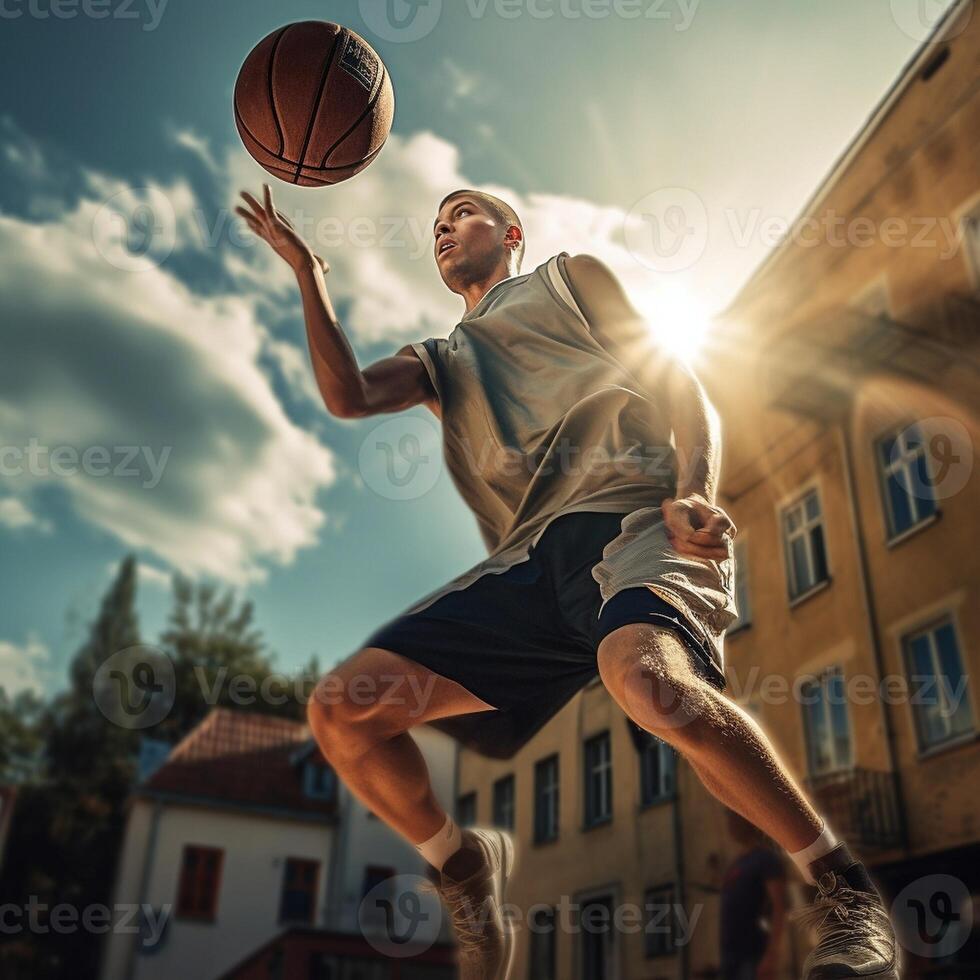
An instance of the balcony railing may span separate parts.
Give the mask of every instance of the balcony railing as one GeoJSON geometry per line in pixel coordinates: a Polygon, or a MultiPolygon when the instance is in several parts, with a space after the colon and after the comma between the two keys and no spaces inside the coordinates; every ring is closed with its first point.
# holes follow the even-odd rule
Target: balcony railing
{"type": "Polygon", "coordinates": [[[854,843],[857,847],[872,850],[881,850],[902,846],[902,835],[901,805],[895,773],[854,768],[845,771],[812,777],[807,782],[829,825],[838,837],[854,843]]]}

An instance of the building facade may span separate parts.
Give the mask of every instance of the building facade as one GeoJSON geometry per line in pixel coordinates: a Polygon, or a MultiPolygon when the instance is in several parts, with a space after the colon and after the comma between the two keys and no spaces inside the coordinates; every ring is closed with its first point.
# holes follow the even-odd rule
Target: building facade
{"type": "MultiPolygon", "coordinates": [[[[895,906],[912,973],[970,977],[980,971],[972,908],[980,893],[980,829],[975,800],[980,771],[980,707],[974,686],[980,659],[980,555],[975,546],[980,485],[975,459],[980,431],[980,74],[980,22],[971,3],[957,3],[909,64],[796,220],[717,324],[710,358],[700,374],[724,423],[725,441],[721,502],[736,522],[740,620],[725,639],[729,693],[757,717],[832,824],[870,864],[895,906]]],[[[717,975],[718,878],[733,854],[721,811],[682,762],[675,765],[670,793],[658,799],[643,794],[655,768],[602,688],[585,690],[513,760],[493,763],[464,752],[459,773],[464,815],[493,822],[496,786],[513,779],[512,818],[524,860],[512,896],[522,911],[519,978],[628,979],[717,975]],[[678,905],[668,940],[618,927],[590,938],[580,926],[561,925],[545,940],[528,927],[526,910],[539,903],[552,908],[569,899],[622,910],[643,905],[648,924],[664,905],[678,905]]],[[[782,964],[792,976],[806,948],[806,938],[789,933],[782,964]]]]}
{"type": "MultiPolygon", "coordinates": [[[[286,719],[216,707],[165,759],[157,758],[132,795],[113,902],[118,910],[133,910],[107,937],[102,970],[103,980],[152,980],[179,976],[192,980],[215,980],[223,976],[319,978],[350,975],[384,979],[403,976],[386,961],[387,929],[402,929],[397,915],[393,923],[361,910],[365,897],[424,874],[424,865],[415,850],[388,830],[349,794],[325,762],[305,726],[286,719]],[[282,963],[290,963],[291,973],[282,974],[282,963]]],[[[455,777],[455,746],[446,736],[425,728],[418,737],[439,795],[451,801],[455,777]]],[[[441,932],[428,936],[420,958],[407,960],[404,975],[429,980],[450,980],[452,954],[448,924],[441,923],[441,932]]]]}

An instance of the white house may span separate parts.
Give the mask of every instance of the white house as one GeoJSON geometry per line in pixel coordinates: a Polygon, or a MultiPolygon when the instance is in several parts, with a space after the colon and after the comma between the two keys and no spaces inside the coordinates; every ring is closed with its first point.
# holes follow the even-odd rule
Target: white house
{"type": "MultiPolygon", "coordinates": [[[[268,950],[274,960],[300,941],[324,956],[382,958],[375,945],[365,939],[357,916],[362,897],[385,878],[396,875],[422,875],[424,868],[415,851],[367,812],[340,784],[300,722],[218,707],[172,751],[166,761],[134,789],[115,887],[116,926],[107,937],[101,980],[209,980],[250,971],[268,950]]],[[[431,770],[437,793],[448,803],[455,797],[455,747],[447,737],[423,728],[418,739],[431,770]]],[[[445,925],[429,961],[449,962],[445,925]]],[[[452,974],[437,966],[429,974],[420,960],[418,976],[447,977],[452,974]]],[[[387,977],[381,962],[372,976],[387,977]]]]}

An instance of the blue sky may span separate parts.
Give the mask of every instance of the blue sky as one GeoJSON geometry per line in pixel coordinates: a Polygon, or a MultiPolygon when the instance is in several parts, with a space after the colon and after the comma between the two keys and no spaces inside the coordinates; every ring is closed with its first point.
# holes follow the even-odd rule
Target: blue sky
{"type": "Polygon", "coordinates": [[[333,420],[318,404],[308,368],[299,304],[286,269],[257,247],[229,215],[239,187],[259,188],[265,175],[240,148],[229,105],[237,68],[254,43],[283,23],[307,19],[339,20],[368,39],[389,66],[397,94],[393,136],[377,161],[363,174],[333,189],[276,188],[282,206],[308,226],[334,269],[328,284],[362,366],[413,340],[449,334],[462,307],[441,285],[427,245],[434,208],[445,192],[459,185],[482,185],[514,201],[529,233],[526,272],[557,251],[592,251],[610,263],[645,310],[700,315],[722,307],[773,243],[758,230],[765,219],[790,221],[926,34],[918,0],[683,2],[679,0],[431,0],[412,15],[404,0],[390,0],[409,28],[400,33],[386,17],[387,1],[140,0],[102,4],[5,0],[0,95],[0,434],[8,453],[0,477],[0,685],[56,688],[120,556],[135,550],[144,566],[139,602],[145,641],[153,642],[169,606],[167,577],[174,568],[229,584],[256,602],[257,620],[281,666],[291,669],[315,653],[327,664],[354,651],[371,630],[485,556],[475,524],[441,467],[437,423],[423,410],[354,422],[333,420]],[[637,244],[636,215],[680,201],[701,230],[696,252],[666,264],[637,244]],[[407,440],[427,457],[418,477],[401,487],[387,479],[385,450],[407,440]],[[119,213],[136,227],[150,213],[158,230],[143,260],[127,253],[119,213]],[[88,449],[85,473],[70,461],[88,449]],[[55,468],[49,453],[70,446],[55,468]]]}

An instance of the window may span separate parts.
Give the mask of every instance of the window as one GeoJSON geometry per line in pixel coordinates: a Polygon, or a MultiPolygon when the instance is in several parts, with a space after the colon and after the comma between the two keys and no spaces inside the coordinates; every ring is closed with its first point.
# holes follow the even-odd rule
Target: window
{"type": "Polygon", "coordinates": [[[336,777],[334,771],[326,764],[316,761],[307,761],[303,767],[303,792],[308,798],[327,801],[334,799],[336,790],[336,777]]]}
{"type": "Polygon", "coordinates": [[[215,920],[216,916],[224,851],[218,848],[186,845],[183,850],[179,882],[176,914],[178,918],[193,919],[210,922],[215,920]]]}
{"type": "Polygon", "coordinates": [[[748,588],[748,553],[747,543],[744,538],[735,542],[734,547],[735,573],[735,597],[738,617],[729,628],[729,633],[750,625],[751,621],[751,609],[748,588]]]}
{"type": "Polygon", "coordinates": [[[647,889],[644,899],[645,925],[644,929],[645,945],[645,954],[648,959],[676,953],[677,943],[675,895],[673,884],[647,889]]]}
{"type": "Polygon", "coordinates": [[[800,688],[810,774],[819,775],[834,772],[849,768],[852,764],[852,750],[850,728],[846,702],[845,682],[841,669],[836,667],[824,672],[820,677],[808,679],[800,688]]]}
{"type": "Polygon", "coordinates": [[[556,980],[556,949],[555,910],[550,908],[538,908],[530,915],[529,960],[528,980],[556,980]]]}
{"type": "Polygon", "coordinates": [[[612,767],[610,735],[608,731],[587,740],[584,747],[584,802],[585,826],[589,828],[609,821],[612,817],[612,767]]]}
{"type": "Polygon", "coordinates": [[[361,928],[366,932],[388,930],[388,917],[395,906],[394,879],[396,872],[394,868],[385,866],[367,866],[364,870],[358,918],[361,928]],[[366,900],[369,894],[371,900],[366,900]]]}
{"type": "Polygon", "coordinates": [[[508,830],[513,830],[515,822],[515,782],[513,774],[497,780],[493,786],[493,822],[496,827],[508,830]]]}
{"type": "Polygon", "coordinates": [[[937,508],[929,465],[926,442],[917,426],[911,425],[877,442],[877,452],[882,491],[890,538],[895,538],[936,514],[937,508]]]}
{"type": "Polygon", "coordinates": [[[457,801],[456,814],[457,823],[464,828],[473,826],[476,822],[476,816],[477,796],[475,791],[459,797],[457,801]]]}
{"type": "Polygon", "coordinates": [[[556,754],[536,763],[534,783],[535,790],[534,839],[537,844],[557,839],[559,830],[559,760],[556,754]]]}
{"type": "Polygon", "coordinates": [[[672,798],[674,790],[675,774],[675,757],[673,749],[659,738],[644,732],[639,753],[640,775],[640,794],[642,806],[647,806],[672,798]]]}
{"type": "Polygon", "coordinates": [[[789,579],[789,593],[791,599],[798,598],[828,579],[828,569],[824,538],[823,522],[819,497],[816,490],[812,490],[796,503],[783,511],[783,529],[789,579]]]}
{"type": "Polygon", "coordinates": [[[963,218],[963,237],[968,261],[976,283],[980,286],[980,208],[975,208],[972,213],[963,218]]]}
{"type": "Polygon", "coordinates": [[[312,923],[315,911],[320,862],[314,860],[287,858],[284,867],[279,915],[279,922],[312,923]]]}
{"type": "Polygon", "coordinates": [[[580,914],[582,967],[581,975],[583,980],[611,980],[615,976],[614,961],[614,932],[612,928],[613,912],[613,898],[607,895],[582,901],[580,914]]]}
{"type": "Polygon", "coordinates": [[[953,622],[949,617],[926,629],[909,635],[904,640],[906,667],[910,682],[911,694],[910,701],[914,712],[920,748],[925,749],[940,745],[972,731],[974,724],[962,659],[953,622]]]}

